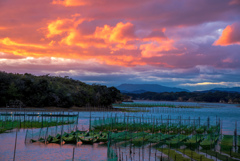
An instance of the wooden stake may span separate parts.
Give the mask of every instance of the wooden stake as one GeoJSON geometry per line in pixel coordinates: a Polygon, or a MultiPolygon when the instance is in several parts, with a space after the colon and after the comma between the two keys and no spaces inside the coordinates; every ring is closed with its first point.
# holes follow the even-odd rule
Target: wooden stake
{"type": "Polygon", "coordinates": [[[73,152],[72,161],[74,161],[74,157],[75,147],[73,147],[73,152]]]}
{"type": "Polygon", "coordinates": [[[14,152],[13,161],[15,161],[16,148],[17,142],[17,134],[18,130],[17,128],[16,133],[15,141],[14,152]]]}

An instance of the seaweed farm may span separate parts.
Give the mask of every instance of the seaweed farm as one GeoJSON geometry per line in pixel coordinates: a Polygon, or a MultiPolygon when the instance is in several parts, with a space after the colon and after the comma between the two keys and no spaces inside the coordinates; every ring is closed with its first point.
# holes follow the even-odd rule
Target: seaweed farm
{"type": "Polygon", "coordinates": [[[0,148],[0,160],[32,160],[90,160],[123,161],[143,161],[148,160],[155,161],[228,161],[240,161],[240,122],[239,120],[240,112],[239,108],[234,105],[220,104],[199,104],[189,103],[181,104],[174,102],[139,102],[131,104],[119,105],[127,111],[97,111],[65,112],[43,111],[36,111],[0,112],[0,139],[1,143],[0,148]],[[138,108],[137,104],[142,104],[138,108]],[[190,108],[195,106],[198,108],[190,108]]]}
{"type": "Polygon", "coordinates": [[[35,128],[41,128],[54,126],[61,125],[72,124],[77,120],[77,116],[75,115],[66,115],[47,113],[49,114],[40,114],[39,112],[37,113],[23,113],[13,112],[9,113],[5,112],[7,113],[2,113],[0,116],[0,133],[13,131],[11,130],[15,129],[19,129],[24,128],[22,129],[35,128]],[[63,118],[67,116],[67,120],[63,118]],[[74,119],[75,117],[75,121],[74,119]]]}

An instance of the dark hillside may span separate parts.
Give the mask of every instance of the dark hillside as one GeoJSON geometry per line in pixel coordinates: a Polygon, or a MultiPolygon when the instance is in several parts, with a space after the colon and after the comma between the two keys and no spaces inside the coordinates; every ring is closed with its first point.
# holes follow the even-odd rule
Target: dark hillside
{"type": "Polygon", "coordinates": [[[110,107],[114,103],[122,100],[122,96],[119,90],[114,87],[108,87],[101,85],[96,84],[90,85],[77,80],[74,80],[68,77],[58,77],[46,75],[40,76],[36,76],[29,74],[17,74],[2,72],[0,72],[0,106],[6,106],[14,104],[22,104],[23,106],[34,107],[46,107],[50,106],[65,107],[77,106],[80,107],[87,106],[110,107]]]}
{"type": "Polygon", "coordinates": [[[123,93],[134,93],[138,94],[148,92],[154,92],[158,93],[169,92],[184,92],[182,91],[188,92],[188,90],[174,87],[168,87],[156,84],[122,84],[116,87],[116,88],[120,90],[123,93]]]}

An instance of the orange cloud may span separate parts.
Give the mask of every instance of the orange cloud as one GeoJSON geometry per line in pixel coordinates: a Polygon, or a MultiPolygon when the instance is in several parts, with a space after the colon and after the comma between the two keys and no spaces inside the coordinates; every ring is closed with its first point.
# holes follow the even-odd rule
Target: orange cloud
{"type": "Polygon", "coordinates": [[[104,25],[104,27],[96,27],[95,33],[94,34],[94,38],[97,39],[102,39],[108,46],[112,51],[116,51],[120,49],[124,49],[133,50],[138,48],[134,42],[139,40],[140,39],[136,37],[135,32],[135,26],[131,23],[130,22],[124,23],[120,22],[114,27],[112,27],[108,25],[104,25]]]}
{"type": "Polygon", "coordinates": [[[61,28],[66,21],[62,20],[57,20],[53,22],[48,25],[48,29],[49,33],[48,32],[47,37],[51,37],[55,35],[59,35],[63,33],[64,32],[68,31],[70,29],[66,28],[61,28]]]}
{"type": "Polygon", "coordinates": [[[67,32],[67,36],[63,37],[59,43],[61,44],[65,44],[71,46],[78,46],[82,48],[88,48],[92,46],[96,47],[97,48],[109,48],[113,51],[115,51],[122,48],[129,49],[136,49],[137,47],[133,44],[130,43],[130,41],[134,41],[138,40],[134,33],[135,29],[134,25],[130,23],[129,22],[124,24],[125,23],[120,22],[114,27],[108,26],[110,25],[105,25],[102,27],[96,27],[96,29],[94,33],[87,35],[82,34],[80,30],[77,29],[79,22],[72,26],[64,28],[60,26],[68,26],[70,25],[65,25],[64,22],[68,23],[68,21],[64,21],[58,20],[48,25],[49,33],[51,35],[60,34],[60,36],[63,32],[67,32]],[[55,24],[59,24],[60,25],[55,25],[55,24]],[[60,22],[62,23],[58,23],[58,21],[60,22]],[[60,27],[55,27],[58,26],[60,27]]]}
{"type": "Polygon", "coordinates": [[[47,45],[52,46],[57,42],[52,40],[52,41],[47,45]]]}
{"type": "MultiPolygon", "coordinates": [[[[148,56],[144,55],[147,57],[156,56],[157,51],[165,51],[170,50],[170,43],[164,42],[167,39],[164,35],[165,29],[151,31],[141,38],[136,35],[137,30],[134,24],[130,22],[119,22],[114,25],[93,25],[90,31],[84,32],[85,30],[81,28],[90,24],[87,23],[93,20],[89,18],[84,18],[78,13],[62,18],[58,17],[57,19],[45,22],[44,26],[40,26],[36,28],[37,34],[31,39],[27,37],[15,38],[14,39],[7,37],[0,38],[0,52],[9,53],[13,54],[13,56],[21,57],[44,58],[51,57],[67,59],[88,60],[93,60],[101,64],[124,66],[146,65],[147,63],[142,59],[141,50],[146,53],[148,52],[148,56]],[[153,44],[157,42],[157,45],[148,46],[147,44],[153,44]],[[154,49],[153,53],[149,54],[151,49],[154,49]],[[31,43],[33,39],[35,43],[31,43]],[[30,43],[26,43],[27,39],[30,43]],[[163,45],[160,48],[159,45],[163,45]]],[[[66,3],[68,6],[70,3],[81,2],[72,0],[68,1],[54,1],[54,3],[66,3]]],[[[1,30],[6,28],[0,28],[1,30]]]]}
{"type": "Polygon", "coordinates": [[[112,55],[108,56],[101,56],[97,58],[98,61],[103,63],[103,62],[109,65],[116,65],[128,67],[132,66],[141,65],[146,65],[146,63],[142,61],[140,57],[137,57],[129,55],[128,56],[126,55],[122,55],[114,56],[116,55],[112,55]]]}
{"type": "MultiPolygon", "coordinates": [[[[45,36],[50,39],[56,37],[58,40],[60,35],[60,41],[57,40],[50,41],[56,43],[54,42],[58,41],[59,44],[65,44],[69,46],[78,46],[83,48],[87,48],[91,46],[95,45],[98,47],[99,47],[96,42],[95,44],[93,39],[92,41],[88,40],[94,37],[91,35],[84,35],[78,30],[78,26],[87,19],[81,18],[79,18],[80,14],[76,14],[71,16],[73,18],[65,19],[58,19],[49,23],[47,28],[48,30],[48,34],[45,36]]],[[[49,45],[53,45],[51,42],[49,45]]],[[[90,20],[89,18],[88,21],[90,20]]]]}
{"type": "Polygon", "coordinates": [[[5,27],[1,27],[0,25],[0,30],[4,30],[8,28],[5,27]]]}
{"type": "MultiPolygon", "coordinates": [[[[168,51],[174,48],[170,45],[171,41],[166,41],[167,39],[163,33],[167,30],[164,28],[160,30],[155,30],[151,32],[143,38],[137,37],[135,33],[136,31],[135,27],[132,23],[128,22],[126,23],[120,22],[113,26],[105,25],[102,27],[97,26],[94,33],[86,35],[81,33],[82,32],[79,28],[79,25],[86,20],[82,19],[78,19],[79,15],[73,16],[69,19],[58,19],[48,24],[48,33],[45,37],[52,38],[56,36],[61,37],[58,45],[78,46],[85,49],[92,47],[99,48],[107,48],[111,50],[110,53],[112,54],[116,51],[121,49],[130,50],[137,50],[139,47],[144,50],[142,55],[146,57],[150,57],[157,54],[152,54],[155,52],[164,51],[168,51]],[[154,44],[148,46],[153,42],[160,44],[160,47],[154,47],[154,44]],[[154,52],[149,50],[154,49],[154,52]]],[[[56,42],[57,40],[51,40],[52,43],[48,43],[51,47],[53,42],[56,42]]]]}
{"type": "Polygon", "coordinates": [[[78,33],[74,30],[72,31],[70,31],[67,37],[66,37],[61,40],[61,43],[64,43],[70,46],[75,44],[76,45],[73,40],[74,40],[77,34],[78,33]]]}
{"type": "Polygon", "coordinates": [[[95,36],[96,38],[100,38],[105,40],[105,42],[120,43],[126,44],[127,42],[132,40],[136,40],[136,37],[134,33],[135,29],[134,25],[129,22],[125,23],[119,22],[115,27],[111,27],[107,25],[106,25],[103,27],[97,27],[95,32],[95,36]]]}
{"type": "Polygon", "coordinates": [[[58,4],[66,6],[83,6],[88,4],[88,1],[82,0],[53,0],[52,4],[58,4]]]}
{"type": "Polygon", "coordinates": [[[69,31],[68,35],[62,39],[59,43],[61,44],[65,44],[69,46],[78,46],[82,48],[88,48],[92,46],[98,48],[104,48],[108,47],[108,44],[104,43],[104,41],[100,39],[94,38],[94,35],[84,35],[79,31],[76,29],[72,29],[74,30],[69,31]]]}
{"type": "Polygon", "coordinates": [[[44,55],[44,53],[40,52],[34,52],[22,49],[12,47],[9,49],[1,49],[1,52],[7,53],[11,53],[15,55],[16,56],[31,57],[36,57],[51,56],[49,55],[44,55]]]}
{"type": "Polygon", "coordinates": [[[109,40],[113,42],[117,42],[121,43],[126,44],[128,40],[129,41],[135,39],[136,39],[136,37],[134,33],[135,30],[134,25],[129,22],[125,24],[121,22],[117,24],[115,28],[113,28],[112,33],[109,38],[109,40]]]}
{"type": "MultiPolygon", "coordinates": [[[[66,47],[62,45],[57,45],[47,46],[50,47],[45,49],[37,48],[37,50],[36,50],[28,48],[18,48],[21,46],[16,46],[15,43],[10,44],[6,45],[1,43],[0,44],[4,45],[1,47],[0,45],[0,53],[12,53],[11,57],[16,58],[32,57],[35,61],[35,58],[44,58],[51,57],[67,59],[74,59],[86,61],[89,60],[103,64],[112,65],[126,66],[126,67],[138,65],[144,65],[147,63],[142,62],[140,57],[138,58],[137,58],[133,55],[114,55],[107,53],[97,55],[96,50],[91,51],[87,50],[79,50],[79,48],[73,49],[66,47]]],[[[54,44],[53,40],[50,44],[54,44]]],[[[28,46],[32,46],[34,45],[28,44],[28,46]]],[[[5,54],[4,57],[6,57],[5,54]]]]}
{"type": "Polygon", "coordinates": [[[240,26],[240,23],[233,23],[235,24],[229,25],[223,30],[222,34],[219,39],[215,41],[213,45],[217,45],[224,46],[236,44],[240,45],[240,34],[239,30],[240,26]]]}
{"type": "MultiPolygon", "coordinates": [[[[121,22],[118,23],[114,26],[105,25],[102,27],[97,26],[94,33],[86,35],[82,34],[80,29],[78,29],[78,25],[82,23],[81,21],[75,23],[76,19],[59,19],[54,21],[48,25],[49,32],[47,37],[54,37],[55,35],[59,35],[63,38],[57,43],[61,46],[64,45],[81,47],[83,49],[87,49],[80,56],[86,56],[89,58],[88,54],[93,54],[92,57],[98,60],[97,61],[111,65],[131,66],[138,65],[145,65],[146,63],[142,61],[141,56],[137,59],[136,56],[123,53],[121,55],[117,55],[113,54],[119,50],[136,50],[140,49],[142,57],[146,57],[161,56],[161,52],[168,51],[175,49],[173,45],[174,41],[172,40],[168,40],[163,33],[167,30],[164,28],[160,30],[155,30],[151,32],[143,38],[140,38],[135,35],[136,30],[134,25],[129,22],[125,23],[121,22]],[[92,47],[100,49],[100,48],[108,50],[108,54],[107,52],[106,55],[97,56],[88,50],[92,47]]],[[[49,44],[51,47],[56,42],[52,40],[49,44]]]]}
{"type": "Polygon", "coordinates": [[[154,42],[153,42],[141,45],[140,48],[142,51],[141,53],[143,57],[151,57],[158,56],[162,56],[164,55],[160,52],[164,52],[176,49],[173,45],[174,41],[172,40],[165,40],[167,41],[156,42],[158,41],[154,42]]]}
{"type": "Polygon", "coordinates": [[[0,39],[0,43],[1,43],[7,46],[16,46],[25,47],[29,47],[40,48],[45,49],[46,47],[41,45],[29,44],[24,44],[15,42],[11,40],[9,39],[11,38],[5,37],[7,38],[0,39]]]}
{"type": "Polygon", "coordinates": [[[124,7],[122,6],[128,7],[132,5],[140,4],[141,3],[148,2],[148,0],[116,0],[97,0],[99,1],[93,0],[53,0],[52,3],[53,4],[62,5],[68,7],[85,6],[109,6],[120,7],[124,7]]]}
{"type": "Polygon", "coordinates": [[[84,19],[76,19],[75,15],[74,17],[73,15],[73,19],[59,19],[50,23],[49,23],[47,28],[48,30],[48,34],[45,36],[49,38],[49,37],[53,37],[54,36],[63,34],[65,32],[70,32],[76,29],[76,27],[84,21],[86,20],[84,19]]]}

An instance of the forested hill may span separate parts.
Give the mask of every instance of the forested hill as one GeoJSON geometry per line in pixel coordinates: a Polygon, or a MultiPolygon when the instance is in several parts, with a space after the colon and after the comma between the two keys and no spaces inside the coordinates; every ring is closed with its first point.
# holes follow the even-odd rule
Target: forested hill
{"type": "Polygon", "coordinates": [[[137,99],[144,100],[148,100],[167,101],[180,101],[187,102],[185,101],[196,102],[212,102],[229,103],[233,103],[240,104],[240,93],[236,92],[215,91],[214,91],[210,91],[206,92],[165,92],[163,93],[147,92],[139,94],[133,93],[126,93],[126,95],[131,97],[134,100],[139,100],[137,99]]]}
{"type": "Polygon", "coordinates": [[[156,84],[122,84],[116,87],[116,88],[120,90],[123,93],[134,93],[138,94],[148,92],[154,92],[158,93],[167,92],[183,92],[181,91],[189,92],[188,90],[174,87],[168,87],[156,84]]]}
{"type": "Polygon", "coordinates": [[[101,85],[96,84],[92,85],[89,85],[80,81],[76,80],[66,77],[58,77],[46,75],[40,76],[36,76],[29,74],[15,74],[3,72],[0,71],[0,107],[10,105],[14,102],[19,102],[25,106],[32,107],[47,107],[51,106],[62,107],[68,107],[75,106],[82,107],[86,106],[103,107],[111,107],[112,103],[118,102],[122,100],[122,96],[119,90],[114,87],[108,87],[101,85]]]}

